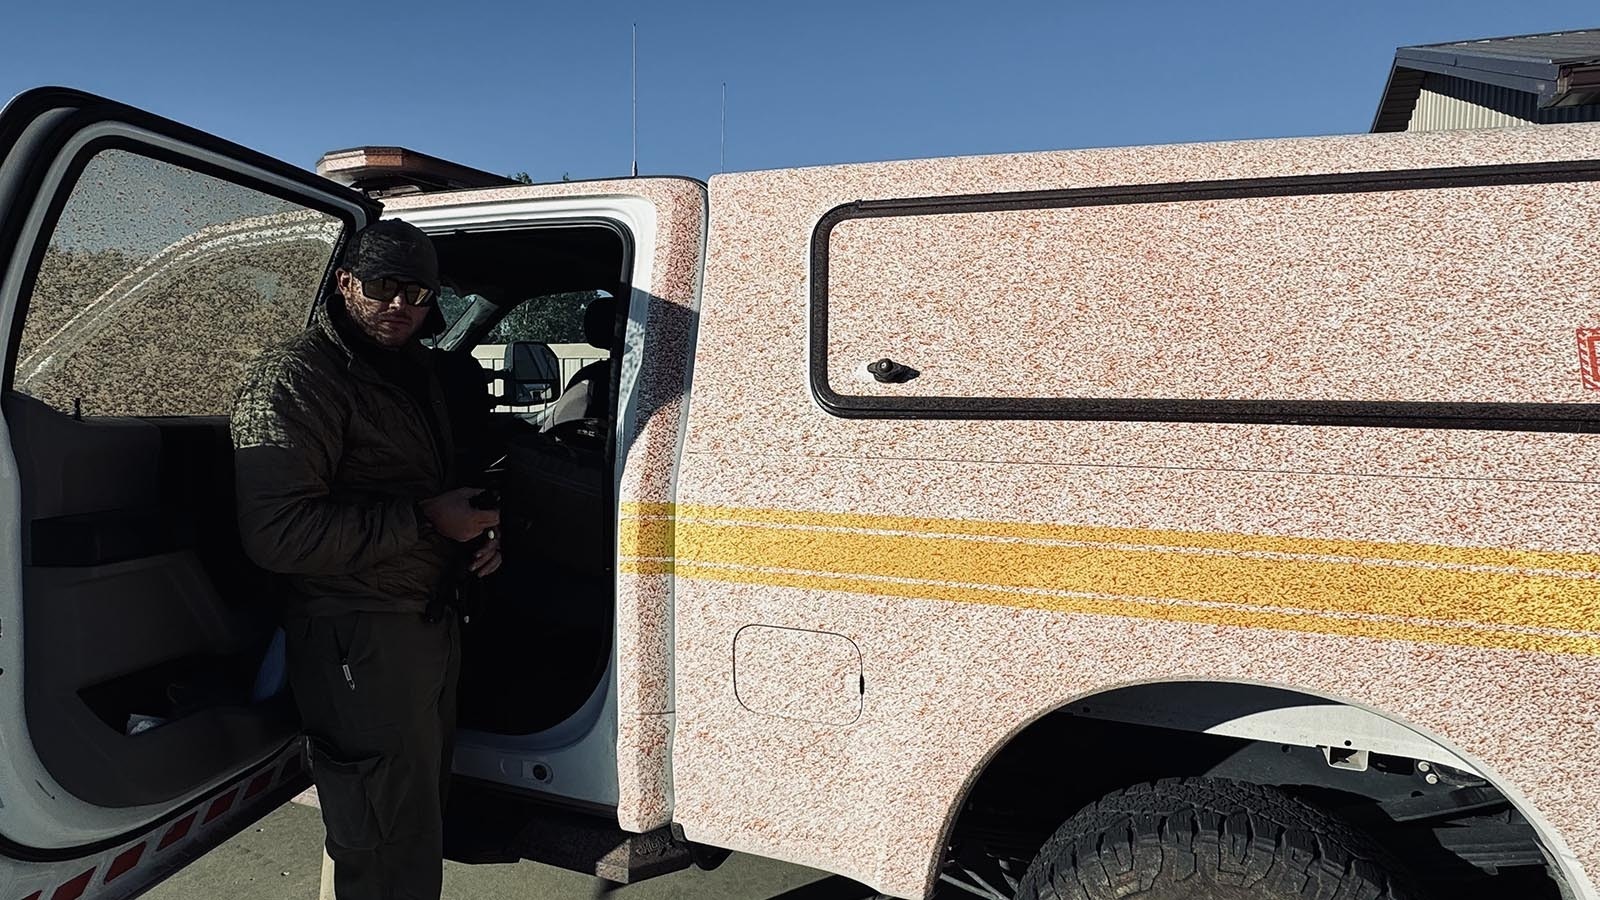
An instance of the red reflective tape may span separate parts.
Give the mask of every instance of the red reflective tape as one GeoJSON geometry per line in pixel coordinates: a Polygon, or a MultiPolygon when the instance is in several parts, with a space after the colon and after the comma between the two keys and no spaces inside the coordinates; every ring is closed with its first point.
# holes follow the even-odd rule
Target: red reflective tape
{"type": "Polygon", "coordinates": [[[202,825],[208,824],[228,812],[234,804],[236,796],[236,791],[230,790],[227,794],[220,796],[211,804],[202,821],[202,825]]]}
{"type": "Polygon", "coordinates": [[[243,798],[247,800],[252,798],[261,793],[272,783],[273,775],[272,771],[268,771],[260,774],[250,782],[244,793],[243,798]]]}
{"type": "Polygon", "coordinates": [[[24,900],[39,900],[42,896],[42,891],[36,891],[32,894],[28,895],[24,900]]]}
{"type": "Polygon", "coordinates": [[[1600,328],[1580,328],[1575,329],[1578,345],[1578,358],[1581,384],[1586,389],[1600,389],[1600,328]]]}
{"type": "Polygon", "coordinates": [[[182,839],[188,834],[195,822],[199,811],[191,813],[174,823],[160,841],[157,847],[158,851],[163,850],[182,839]]]}
{"type": "Polygon", "coordinates": [[[118,856],[112,863],[107,872],[104,883],[108,883],[136,866],[141,858],[146,846],[143,842],[130,848],[118,856]]]}
{"type": "Polygon", "coordinates": [[[91,868],[72,880],[58,887],[51,896],[51,900],[76,900],[86,891],[92,879],[95,870],[91,868]]]}

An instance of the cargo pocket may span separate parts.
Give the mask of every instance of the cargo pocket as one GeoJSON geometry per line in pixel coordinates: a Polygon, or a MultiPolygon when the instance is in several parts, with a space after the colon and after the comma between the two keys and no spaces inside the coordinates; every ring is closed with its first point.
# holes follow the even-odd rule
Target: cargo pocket
{"type": "Polygon", "coordinates": [[[383,761],[377,756],[352,761],[342,759],[331,753],[321,741],[307,737],[306,742],[312,777],[316,786],[325,826],[330,842],[340,847],[353,850],[373,850],[381,843],[381,831],[370,794],[375,773],[383,761]]]}

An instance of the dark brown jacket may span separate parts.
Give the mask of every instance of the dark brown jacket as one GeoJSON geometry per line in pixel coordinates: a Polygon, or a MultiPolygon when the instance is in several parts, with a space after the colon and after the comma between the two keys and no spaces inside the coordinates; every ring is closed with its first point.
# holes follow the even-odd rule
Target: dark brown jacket
{"type": "Polygon", "coordinates": [[[425,381],[433,417],[411,393],[384,377],[360,353],[333,322],[334,312],[321,303],[310,326],[296,338],[260,357],[239,393],[232,418],[239,528],[247,555],[262,568],[289,576],[291,614],[329,615],[353,611],[421,612],[459,558],[459,545],[436,533],[421,515],[415,503],[453,488],[453,450],[444,396],[432,371],[431,353],[415,345],[405,351],[430,372],[425,381]]]}

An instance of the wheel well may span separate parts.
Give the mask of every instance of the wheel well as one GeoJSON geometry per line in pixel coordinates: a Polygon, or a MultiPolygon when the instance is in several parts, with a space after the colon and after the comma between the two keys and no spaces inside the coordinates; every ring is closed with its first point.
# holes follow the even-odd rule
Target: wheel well
{"type": "Polygon", "coordinates": [[[993,753],[953,811],[947,827],[939,876],[946,883],[937,896],[972,896],[974,885],[987,884],[1001,898],[1053,831],[1075,812],[1114,790],[1163,778],[1209,776],[1277,787],[1352,824],[1400,850],[1413,865],[1458,898],[1515,896],[1543,900],[1572,897],[1538,831],[1498,787],[1449,750],[1416,731],[1364,709],[1303,693],[1256,685],[1167,682],[1126,687],[1085,698],[1040,717],[1014,735],[993,753]]]}

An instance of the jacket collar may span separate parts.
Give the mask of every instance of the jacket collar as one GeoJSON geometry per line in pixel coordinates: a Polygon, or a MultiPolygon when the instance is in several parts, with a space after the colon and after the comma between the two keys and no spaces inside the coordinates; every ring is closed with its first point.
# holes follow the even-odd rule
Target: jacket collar
{"type": "MultiPolygon", "coordinates": [[[[367,381],[393,388],[393,384],[359,353],[334,318],[345,314],[342,308],[335,309],[333,303],[343,303],[343,297],[335,291],[315,305],[312,316],[312,326],[330,346],[352,375],[367,381]]],[[[432,408],[437,428],[429,427],[436,463],[447,481],[453,478],[454,446],[449,417],[442,390],[436,378],[430,375],[428,379],[429,404],[432,408]]],[[[428,350],[415,340],[398,352],[412,355],[427,366],[428,350]]]]}
{"type": "Polygon", "coordinates": [[[332,306],[335,302],[343,302],[337,291],[331,291],[315,305],[312,316],[312,326],[327,340],[331,343],[345,361],[350,362],[356,358],[356,354],[335,322],[332,306]]]}

